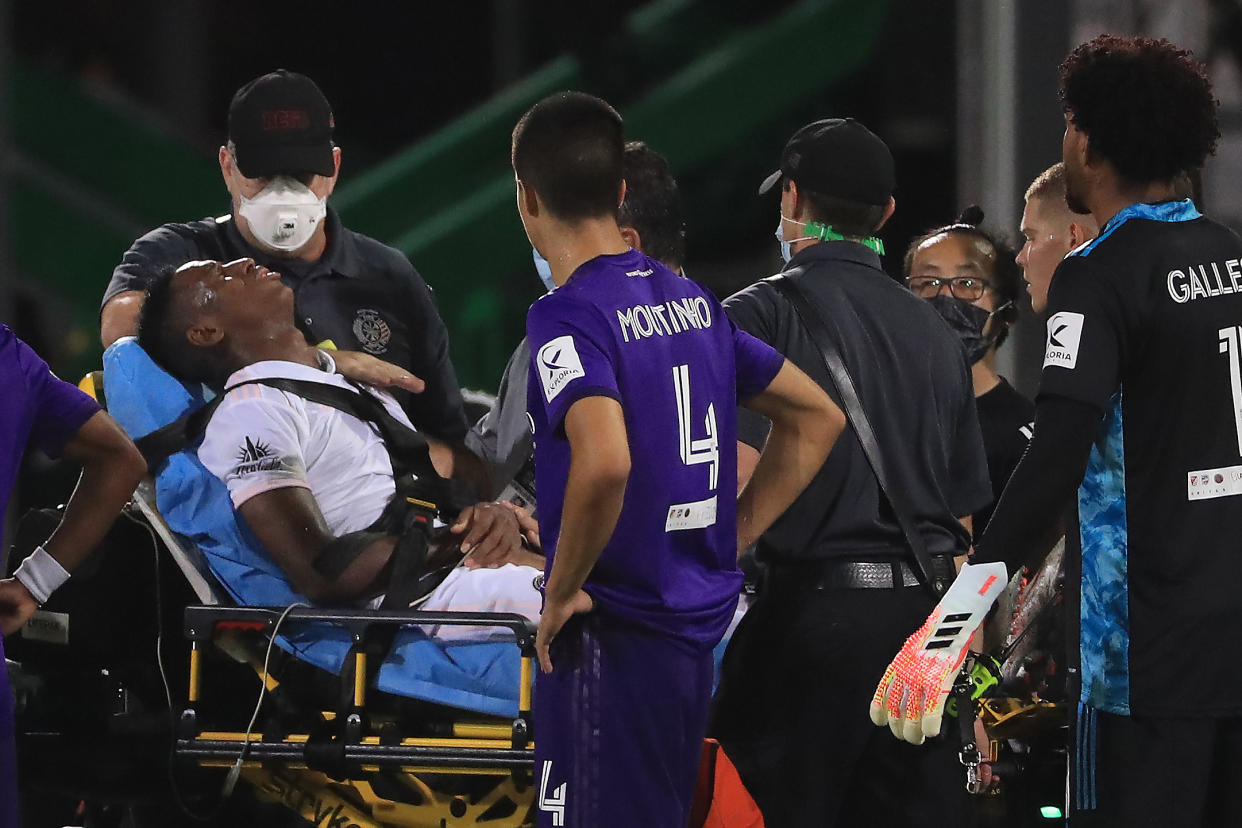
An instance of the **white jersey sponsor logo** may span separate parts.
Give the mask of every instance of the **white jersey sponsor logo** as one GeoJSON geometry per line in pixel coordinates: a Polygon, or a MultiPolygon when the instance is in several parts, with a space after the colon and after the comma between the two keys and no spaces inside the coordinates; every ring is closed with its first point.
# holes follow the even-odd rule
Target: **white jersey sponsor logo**
{"type": "Polygon", "coordinates": [[[552,770],[552,764],[551,760],[545,760],[542,765],[538,805],[539,810],[551,813],[552,822],[553,826],[564,826],[567,795],[567,783],[563,782],[549,793],[548,788],[549,781],[552,770]]]}
{"type": "Polygon", "coordinates": [[[552,402],[559,393],[575,378],[584,377],[585,373],[572,336],[564,335],[551,340],[540,349],[537,355],[537,363],[541,382],[547,402],[552,402]]]}
{"type": "Polygon", "coordinates": [[[1047,338],[1044,367],[1054,366],[1073,369],[1076,365],[1084,320],[1084,314],[1065,311],[1053,315],[1047,322],[1047,338]]]}
{"type": "Polygon", "coordinates": [[[239,449],[235,460],[235,464],[230,472],[230,477],[240,477],[262,471],[278,471],[285,468],[285,464],[282,458],[278,457],[268,444],[259,439],[253,439],[249,436],[245,436],[243,444],[239,449]]]}

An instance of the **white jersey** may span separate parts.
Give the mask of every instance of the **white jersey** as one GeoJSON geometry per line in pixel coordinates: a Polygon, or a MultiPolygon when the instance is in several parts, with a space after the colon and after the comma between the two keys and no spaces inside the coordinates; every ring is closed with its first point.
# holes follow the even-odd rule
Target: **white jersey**
{"type": "MultiPolygon", "coordinates": [[[[338,536],[366,528],[377,519],[395,491],[391,462],[385,445],[371,424],[337,409],[258,383],[239,387],[227,393],[210,420],[198,456],[205,467],[224,482],[236,509],[257,494],[279,488],[295,486],[310,489],[331,532],[338,536]]],[[[310,381],[355,390],[336,370],[331,358],[324,354],[322,369],[285,361],[260,361],[230,375],[226,387],[261,378],[281,378],[310,381]]],[[[404,424],[413,426],[393,398],[383,392],[369,391],[382,401],[389,413],[404,424]]]]}
{"type": "MultiPolygon", "coordinates": [[[[343,411],[256,382],[229,391],[214,412],[197,455],[206,468],[225,483],[235,508],[263,492],[296,485],[310,490],[331,532],[337,536],[367,528],[377,519],[395,492],[391,462],[383,441],[371,424],[343,411]]],[[[539,572],[531,567],[508,564],[494,569],[456,568],[421,605],[421,609],[469,612],[515,612],[538,621],[542,596],[534,584],[539,572]]],[[[321,369],[285,361],[262,361],[231,374],[225,387],[260,378],[307,380],[357,390],[338,373],[329,355],[323,353],[321,369]]],[[[446,626],[426,630],[441,639],[507,638],[504,629],[446,626]]],[[[367,388],[399,422],[414,428],[394,399],[386,393],[367,388]]],[[[382,596],[370,603],[377,608],[382,596]]]]}

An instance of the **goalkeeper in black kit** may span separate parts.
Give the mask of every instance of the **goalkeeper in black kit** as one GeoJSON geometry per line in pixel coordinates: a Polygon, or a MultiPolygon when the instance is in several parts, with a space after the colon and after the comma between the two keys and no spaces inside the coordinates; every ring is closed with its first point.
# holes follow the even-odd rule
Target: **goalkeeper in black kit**
{"type": "MultiPolygon", "coordinates": [[[[1050,532],[1062,510],[1076,501],[1079,526],[1066,549],[1078,548],[1077,621],[1081,689],[1071,739],[1069,808],[1072,826],[1242,826],[1242,619],[1236,591],[1242,530],[1242,239],[1199,213],[1191,201],[1174,199],[1174,180],[1181,172],[1199,169],[1219,138],[1213,93],[1202,66],[1167,41],[1102,36],[1071,51],[1058,73],[1066,125],[1063,149],[1068,204],[1076,213],[1090,213],[1102,228],[1097,238],[1072,251],[1057,269],[1049,291],[1047,340],[1033,439],[974,554],[975,563],[1018,555],[1033,564],[1051,544],[1050,532]]],[[[913,657],[905,649],[878,695],[888,698],[930,690],[900,665],[913,657]]]]}

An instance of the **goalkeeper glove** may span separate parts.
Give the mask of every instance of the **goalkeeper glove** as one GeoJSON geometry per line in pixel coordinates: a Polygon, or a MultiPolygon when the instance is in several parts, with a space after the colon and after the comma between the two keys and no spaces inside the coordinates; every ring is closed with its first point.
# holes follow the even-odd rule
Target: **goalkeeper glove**
{"type": "Polygon", "coordinates": [[[1000,562],[965,566],[922,627],[908,639],[886,671],[877,688],[870,706],[871,719],[878,726],[888,724],[896,738],[920,745],[925,738],[939,734],[946,701],[969,646],[972,636],[1007,583],[1006,566],[1000,562]]]}

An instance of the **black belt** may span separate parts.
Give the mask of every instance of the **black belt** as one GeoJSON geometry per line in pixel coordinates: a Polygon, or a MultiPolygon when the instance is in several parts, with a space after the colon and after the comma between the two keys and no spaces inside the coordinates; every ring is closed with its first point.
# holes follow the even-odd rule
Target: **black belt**
{"type": "MultiPolygon", "coordinates": [[[[889,589],[920,586],[921,581],[915,569],[905,561],[849,560],[832,558],[824,560],[799,563],[776,563],[771,565],[769,573],[770,582],[775,587],[795,587],[802,590],[889,589]]],[[[950,584],[956,575],[952,556],[931,555],[932,575],[950,584]]]]}

